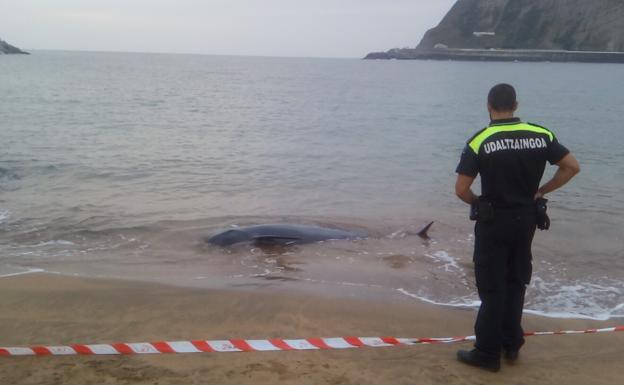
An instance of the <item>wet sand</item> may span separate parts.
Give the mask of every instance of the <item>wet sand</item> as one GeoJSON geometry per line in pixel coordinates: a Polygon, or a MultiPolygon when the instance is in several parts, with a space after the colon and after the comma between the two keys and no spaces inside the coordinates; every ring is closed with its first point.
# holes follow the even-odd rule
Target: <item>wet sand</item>
{"type": "MultiPolygon", "coordinates": [[[[182,288],[136,282],[89,279],[42,274],[0,278],[0,346],[56,345],[79,343],[100,343],[206,339],[331,337],[352,335],[367,336],[428,337],[472,334],[475,311],[437,307],[408,301],[384,303],[296,294],[277,294],[264,291],[223,291],[182,288]]],[[[470,344],[324,351],[170,355],[156,356],[0,357],[0,384],[7,384],[234,384],[498,384],[618,384],[624,372],[624,333],[539,337],[529,338],[518,363],[514,365],[503,364],[501,372],[495,374],[462,365],[454,359],[457,348],[470,348],[470,344]]],[[[605,322],[527,317],[524,324],[527,330],[579,329],[614,326],[624,321],[616,320],[605,322]]]]}

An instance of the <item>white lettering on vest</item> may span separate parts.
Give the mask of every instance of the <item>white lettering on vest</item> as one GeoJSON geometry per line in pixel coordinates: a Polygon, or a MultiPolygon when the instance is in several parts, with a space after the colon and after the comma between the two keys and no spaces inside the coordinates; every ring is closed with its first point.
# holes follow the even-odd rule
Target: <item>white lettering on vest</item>
{"type": "Polygon", "coordinates": [[[501,139],[489,142],[486,142],[483,146],[485,153],[488,154],[499,151],[506,150],[530,150],[547,148],[548,144],[544,138],[523,138],[521,139],[501,139]]]}

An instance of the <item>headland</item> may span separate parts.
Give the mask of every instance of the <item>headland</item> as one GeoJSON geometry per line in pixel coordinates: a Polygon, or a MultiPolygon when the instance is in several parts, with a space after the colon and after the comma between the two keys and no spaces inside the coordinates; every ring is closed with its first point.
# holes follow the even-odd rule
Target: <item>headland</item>
{"type": "Polygon", "coordinates": [[[28,55],[29,53],[22,50],[0,39],[0,55],[7,54],[24,54],[28,55]]]}
{"type": "Polygon", "coordinates": [[[624,14],[624,3],[610,0],[595,0],[591,1],[577,0],[458,0],[438,25],[427,31],[416,48],[396,48],[383,52],[374,52],[367,55],[364,59],[435,60],[500,61],[534,61],[608,63],[624,63],[624,14]]]}

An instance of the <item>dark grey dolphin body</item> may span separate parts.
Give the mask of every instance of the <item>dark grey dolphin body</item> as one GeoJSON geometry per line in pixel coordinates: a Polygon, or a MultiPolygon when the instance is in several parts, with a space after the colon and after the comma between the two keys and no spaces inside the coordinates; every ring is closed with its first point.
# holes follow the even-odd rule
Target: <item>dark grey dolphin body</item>
{"type": "MultiPolygon", "coordinates": [[[[225,247],[238,243],[245,242],[251,242],[262,245],[275,245],[286,246],[296,244],[312,243],[330,240],[347,240],[367,238],[368,234],[362,231],[350,231],[316,226],[284,224],[265,224],[225,230],[205,239],[205,241],[216,246],[225,247]]],[[[433,221],[417,234],[423,238],[428,238],[427,231],[433,223],[433,221]]]]}
{"type": "Polygon", "coordinates": [[[353,231],[347,231],[316,226],[284,224],[266,224],[230,229],[220,232],[206,239],[207,242],[214,245],[224,247],[243,242],[252,242],[258,244],[285,245],[311,243],[329,240],[354,239],[366,238],[367,234],[363,232],[353,231]]]}

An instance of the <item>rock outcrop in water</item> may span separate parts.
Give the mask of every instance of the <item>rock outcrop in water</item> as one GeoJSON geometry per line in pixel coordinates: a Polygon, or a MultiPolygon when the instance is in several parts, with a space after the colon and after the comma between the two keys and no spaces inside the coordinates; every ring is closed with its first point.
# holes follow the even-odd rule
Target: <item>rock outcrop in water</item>
{"type": "Polygon", "coordinates": [[[23,51],[16,47],[9,44],[1,39],[0,40],[0,55],[3,54],[28,54],[27,52],[23,51]]]}
{"type": "Polygon", "coordinates": [[[407,59],[438,58],[476,60],[479,55],[486,59],[504,58],[513,59],[538,59],[540,50],[544,55],[544,60],[569,59],[583,61],[602,61],[599,55],[565,55],[567,51],[600,52],[608,52],[604,61],[624,61],[624,55],[613,54],[624,52],[624,1],[619,0],[458,0],[438,26],[428,31],[416,49],[396,49],[385,52],[368,54],[368,59],[385,58],[407,59]],[[516,58],[512,57],[516,50],[522,50],[523,54],[516,58]]]}

